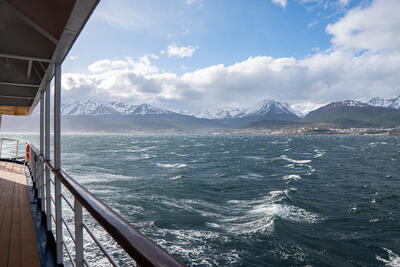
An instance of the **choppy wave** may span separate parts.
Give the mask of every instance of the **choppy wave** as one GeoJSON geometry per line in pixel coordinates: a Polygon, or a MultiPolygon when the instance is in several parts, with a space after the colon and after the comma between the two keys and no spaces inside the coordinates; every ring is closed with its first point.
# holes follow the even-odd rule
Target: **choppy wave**
{"type": "Polygon", "coordinates": [[[167,168],[183,168],[188,166],[185,164],[178,164],[180,163],[172,164],[165,164],[157,163],[157,166],[167,168]]]}
{"type": "Polygon", "coordinates": [[[297,160],[289,158],[287,155],[281,155],[278,159],[286,160],[287,161],[292,163],[305,164],[312,162],[312,160],[297,160]]]}
{"type": "Polygon", "coordinates": [[[259,232],[273,232],[275,220],[278,217],[285,220],[301,223],[316,223],[322,221],[323,219],[320,215],[310,212],[298,207],[282,203],[283,200],[287,199],[288,192],[295,189],[288,189],[282,191],[278,190],[269,192],[267,196],[257,200],[232,200],[228,201],[232,208],[236,210],[239,216],[225,218],[221,220],[227,229],[233,233],[240,234],[247,234],[259,232]]]}
{"type": "Polygon", "coordinates": [[[302,178],[298,175],[290,174],[292,175],[287,175],[283,176],[283,180],[284,180],[288,181],[293,180],[295,181],[300,179],[302,178]]]}
{"type": "Polygon", "coordinates": [[[388,256],[388,259],[385,259],[379,256],[376,256],[376,259],[379,261],[383,262],[386,265],[384,266],[392,267],[396,267],[400,266],[400,256],[396,254],[392,251],[386,248],[382,248],[387,252],[388,256]]]}

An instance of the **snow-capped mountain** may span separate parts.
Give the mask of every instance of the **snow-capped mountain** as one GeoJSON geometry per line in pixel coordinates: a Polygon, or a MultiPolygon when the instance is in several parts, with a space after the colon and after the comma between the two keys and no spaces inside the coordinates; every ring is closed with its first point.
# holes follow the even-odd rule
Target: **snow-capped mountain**
{"type": "Polygon", "coordinates": [[[82,103],[78,100],[75,100],[75,101],[68,103],[63,104],[61,107],[61,114],[64,115],[70,115],[74,116],[83,115],[99,115],[116,114],[120,113],[118,111],[107,105],[105,105],[97,101],[87,100],[88,101],[82,103]]]}
{"type": "Polygon", "coordinates": [[[98,101],[88,100],[82,103],[78,100],[76,100],[71,102],[63,104],[61,107],[61,114],[64,115],[78,116],[83,115],[93,115],[91,116],[100,115],[108,115],[112,114],[127,115],[141,115],[170,114],[173,112],[166,110],[162,109],[152,106],[148,104],[135,105],[127,104],[119,102],[111,102],[107,104],[104,104],[98,101]]]}
{"type": "Polygon", "coordinates": [[[247,109],[243,112],[238,114],[235,118],[261,117],[268,116],[283,116],[281,115],[296,116],[295,112],[290,106],[288,103],[284,102],[275,101],[275,100],[266,99],[247,109]]]}
{"type": "Polygon", "coordinates": [[[400,94],[399,96],[390,98],[386,98],[376,97],[372,99],[367,103],[374,106],[376,106],[385,107],[397,109],[400,109],[400,94]]]}
{"type": "Polygon", "coordinates": [[[179,114],[203,119],[218,120],[239,120],[243,121],[248,120],[298,120],[300,116],[298,116],[288,103],[266,99],[248,108],[234,108],[194,111],[184,111],[174,112],[156,107],[148,104],[134,105],[115,101],[108,103],[102,103],[98,101],[88,100],[82,102],[76,100],[62,104],[61,109],[62,115],[78,116],[85,115],[93,116],[100,115],[110,115],[114,114],[125,115],[149,115],[172,114],[179,114]]]}
{"type": "Polygon", "coordinates": [[[212,119],[217,120],[230,119],[235,118],[238,114],[242,113],[245,109],[241,108],[228,108],[224,109],[205,110],[195,111],[179,111],[178,113],[185,115],[192,116],[203,119],[212,119]]]}
{"type": "Polygon", "coordinates": [[[192,112],[188,111],[182,111],[179,113],[205,119],[225,120],[236,119],[286,119],[295,120],[299,117],[294,110],[290,107],[288,103],[271,100],[267,99],[260,102],[255,105],[248,108],[229,108],[225,109],[205,110],[192,112]]]}

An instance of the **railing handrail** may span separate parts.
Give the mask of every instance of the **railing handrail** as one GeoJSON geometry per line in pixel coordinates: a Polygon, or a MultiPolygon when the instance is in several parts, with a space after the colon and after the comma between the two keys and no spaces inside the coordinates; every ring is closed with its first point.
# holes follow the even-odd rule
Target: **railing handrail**
{"type": "Polygon", "coordinates": [[[128,222],[91,193],[63,170],[55,170],[54,163],[50,160],[46,160],[36,147],[32,143],[23,140],[28,143],[30,148],[34,153],[46,166],[61,182],[68,190],[91,215],[110,235],[125,251],[129,255],[134,259],[139,266],[185,266],[171,256],[167,251],[159,246],[153,241],[136,229],[128,222]]]}
{"type": "Polygon", "coordinates": [[[62,183],[79,201],[93,217],[117,242],[139,265],[148,266],[182,266],[182,264],[180,263],[155,243],[129,224],[127,221],[115,212],[100,200],[93,195],[85,188],[72,178],[64,170],[55,173],[60,176],[62,183]]]}

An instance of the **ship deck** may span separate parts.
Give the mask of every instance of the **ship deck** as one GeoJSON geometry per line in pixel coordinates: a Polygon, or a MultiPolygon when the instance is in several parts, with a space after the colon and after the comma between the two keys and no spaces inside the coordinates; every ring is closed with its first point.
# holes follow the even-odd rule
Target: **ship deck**
{"type": "Polygon", "coordinates": [[[0,266],[40,266],[37,246],[30,203],[28,195],[28,188],[24,165],[8,162],[0,161],[0,266]]]}

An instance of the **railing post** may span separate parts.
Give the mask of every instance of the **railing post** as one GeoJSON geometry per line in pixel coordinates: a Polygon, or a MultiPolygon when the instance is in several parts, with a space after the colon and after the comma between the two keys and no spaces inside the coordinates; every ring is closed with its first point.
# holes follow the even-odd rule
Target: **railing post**
{"type": "MultiPolygon", "coordinates": [[[[48,161],[50,160],[50,81],[46,81],[45,102],[45,155],[45,160],[48,161]]],[[[51,216],[52,212],[51,205],[51,201],[50,196],[51,198],[50,175],[50,170],[49,170],[46,165],[45,169],[46,181],[46,209],[47,227],[47,231],[51,231],[52,229],[52,221],[51,216]]]]}
{"type": "Polygon", "coordinates": [[[2,150],[2,146],[3,140],[0,140],[0,157],[1,159],[2,150]]]}
{"type": "Polygon", "coordinates": [[[17,140],[16,143],[16,161],[18,157],[19,140],[17,140]]]}
{"type": "Polygon", "coordinates": [[[33,175],[33,155],[32,148],[30,148],[29,151],[29,159],[28,164],[29,162],[30,171],[32,179],[32,182],[34,182],[34,178],[32,177],[33,175]]]}
{"type": "MultiPolygon", "coordinates": [[[[43,158],[44,152],[44,93],[42,90],[40,97],[40,156],[42,156],[43,158]]],[[[43,213],[45,210],[44,186],[44,164],[42,160],[40,158],[39,162],[40,166],[40,191],[41,209],[43,213]]]]}
{"type": "Polygon", "coordinates": [[[83,241],[83,223],[82,210],[82,206],[79,202],[75,196],[74,203],[75,223],[75,251],[76,259],[75,259],[77,267],[83,267],[84,263],[83,241]]]}
{"type": "Polygon", "coordinates": [[[56,172],[54,176],[55,184],[55,204],[56,220],[56,248],[57,264],[63,264],[63,240],[62,217],[62,202],[61,193],[62,195],[61,183],[59,173],[61,166],[61,155],[60,150],[61,140],[60,136],[61,132],[60,121],[61,123],[61,118],[60,114],[61,108],[60,109],[61,103],[61,64],[55,64],[55,79],[54,102],[54,164],[56,172]]]}
{"type": "Polygon", "coordinates": [[[40,171],[39,166],[39,154],[38,156],[35,152],[35,178],[36,182],[35,184],[36,192],[38,196],[38,198],[40,197],[39,192],[40,194],[39,190],[40,186],[40,179],[39,175],[40,171]]]}

